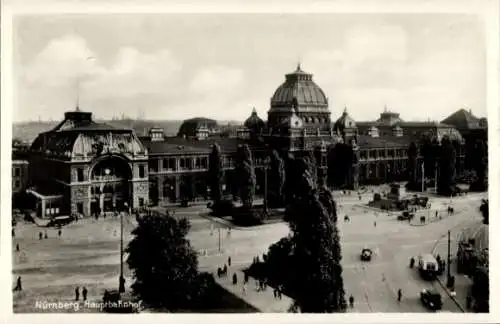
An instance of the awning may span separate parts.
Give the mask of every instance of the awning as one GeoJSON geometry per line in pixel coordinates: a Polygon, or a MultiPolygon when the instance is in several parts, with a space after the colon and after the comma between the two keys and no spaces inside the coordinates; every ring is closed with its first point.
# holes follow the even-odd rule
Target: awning
{"type": "Polygon", "coordinates": [[[64,196],[59,194],[55,195],[44,195],[36,191],[31,189],[27,189],[26,191],[28,194],[32,194],[36,197],[43,200],[53,200],[62,199],[63,197],[64,196]]]}

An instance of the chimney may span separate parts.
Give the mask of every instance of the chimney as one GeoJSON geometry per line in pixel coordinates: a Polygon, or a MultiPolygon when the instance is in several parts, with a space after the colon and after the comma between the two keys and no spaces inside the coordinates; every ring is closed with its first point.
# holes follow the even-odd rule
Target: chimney
{"type": "Polygon", "coordinates": [[[163,141],[164,139],[164,132],[163,128],[151,128],[149,132],[149,136],[151,141],[163,141]]]}

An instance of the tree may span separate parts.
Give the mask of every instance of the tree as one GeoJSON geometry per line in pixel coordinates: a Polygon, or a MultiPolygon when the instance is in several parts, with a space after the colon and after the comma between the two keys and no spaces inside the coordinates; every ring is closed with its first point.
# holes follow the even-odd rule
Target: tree
{"type": "Polygon", "coordinates": [[[238,146],[237,152],[236,171],[239,182],[239,195],[242,202],[244,208],[248,210],[252,209],[254,196],[255,194],[256,178],[251,152],[247,144],[238,146]]]}
{"type": "Polygon", "coordinates": [[[147,307],[156,308],[166,308],[170,310],[191,309],[196,303],[203,292],[200,285],[200,279],[198,275],[198,265],[197,256],[186,237],[190,227],[189,223],[186,219],[178,220],[155,213],[138,219],[138,225],[132,232],[134,237],[127,247],[128,257],[127,262],[134,275],[134,281],[132,285],[133,294],[141,300],[147,307]]]}
{"type": "Polygon", "coordinates": [[[479,209],[483,217],[483,223],[487,225],[489,225],[489,200],[487,199],[483,199],[479,209]]]}
{"type": "Polygon", "coordinates": [[[345,294],[343,286],[341,259],[341,253],[338,230],[333,222],[333,218],[322,203],[318,193],[313,190],[300,199],[288,212],[295,214],[290,219],[290,226],[295,246],[294,250],[292,271],[295,271],[293,286],[293,297],[296,305],[301,312],[313,312],[317,313],[328,312],[341,312],[346,310],[345,294]]]}
{"type": "Polygon", "coordinates": [[[417,175],[417,171],[418,165],[417,167],[418,150],[417,146],[415,142],[411,142],[408,148],[408,178],[409,182],[416,183],[418,183],[417,175]]]}
{"type": "Polygon", "coordinates": [[[432,139],[429,135],[424,135],[421,141],[420,148],[421,154],[423,158],[424,164],[424,171],[426,178],[432,178],[435,176],[437,157],[437,145],[436,141],[432,139]]]}
{"type": "Polygon", "coordinates": [[[456,153],[455,148],[451,141],[448,137],[443,137],[441,142],[441,146],[439,160],[438,192],[439,194],[448,196],[455,192],[453,188],[455,184],[456,170],[455,172],[456,160],[456,153]]]}
{"type": "Polygon", "coordinates": [[[471,189],[479,191],[483,191],[487,189],[486,179],[487,165],[487,153],[485,143],[480,139],[478,139],[475,144],[474,148],[474,152],[470,154],[472,154],[473,168],[476,172],[477,180],[471,185],[471,189]]]}
{"type": "Polygon", "coordinates": [[[271,281],[275,280],[275,284],[283,286],[284,290],[294,299],[294,308],[304,312],[343,312],[346,308],[345,294],[343,286],[340,239],[336,223],[337,215],[335,202],[330,191],[324,186],[317,188],[317,183],[312,175],[308,158],[296,159],[295,168],[296,186],[291,201],[286,210],[286,219],[291,230],[291,235],[270,247],[266,264],[271,281]],[[285,271],[282,276],[276,275],[281,271],[285,271]]]}
{"type": "Polygon", "coordinates": [[[208,172],[209,176],[209,183],[211,191],[211,196],[214,202],[214,203],[218,203],[222,198],[222,184],[224,173],[221,153],[219,144],[215,144],[212,146],[212,150],[209,157],[209,168],[208,172]]]}
{"type": "Polygon", "coordinates": [[[269,195],[269,200],[271,205],[277,206],[283,204],[283,196],[285,180],[285,163],[276,150],[273,150],[270,157],[270,166],[268,179],[269,195]]]}

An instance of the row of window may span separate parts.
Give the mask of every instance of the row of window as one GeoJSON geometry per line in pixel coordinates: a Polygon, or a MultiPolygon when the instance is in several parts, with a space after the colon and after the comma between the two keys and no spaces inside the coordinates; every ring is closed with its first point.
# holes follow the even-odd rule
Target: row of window
{"type": "Polygon", "coordinates": [[[407,150],[405,149],[390,149],[386,151],[385,149],[382,149],[378,150],[361,150],[360,153],[360,157],[361,159],[365,159],[369,158],[370,159],[383,158],[390,157],[388,158],[399,157],[407,157],[407,150]]]}
{"type": "MultiPolygon", "coordinates": [[[[84,173],[84,169],[82,168],[78,168],[77,171],[77,180],[78,182],[82,182],[85,181],[84,173]]],[[[139,175],[140,178],[144,178],[146,175],[145,168],[143,165],[139,165],[138,167],[139,175]]]]}

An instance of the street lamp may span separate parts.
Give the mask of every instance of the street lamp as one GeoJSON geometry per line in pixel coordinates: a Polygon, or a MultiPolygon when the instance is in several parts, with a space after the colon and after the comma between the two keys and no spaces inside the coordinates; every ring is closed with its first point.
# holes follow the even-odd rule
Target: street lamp
{"type": "MultiPolygon", "coordinates": [[[[124,293],[125,291],[125,280],[123,274],[123,258],[124,254],[123,245],[123,227],[124,222],[123,221],[124,213],[120,213],[120,267],[119,288],[119,293],[124,293]]],[[[124,205],[127,210],[128,210],[128,203],[126,202],[125,201],[124,205]]]]}
{"type": "Polygon", "coordinates": [[[425,168],[424,161],[422,161],[421,169],[422,173],[422,194],[425,190],[425,168]]]}
{"type": "Polygon", "coordinates": [[[448,231],[448,237],[447,256],[447,284],[448,288],[454,288],[452,287],[453,285],[451,275],[451,233],[452,232],[448,231]]]}
{"type": "Polygon", "coordinates": [[[266,157],[264,161],[264,204],[264,211],[267,215],[268,209],[268,193],[267,195],[268,187],[268,175],[267,173],[269,168],[270,162],[270,158],[268,157],[266,157]]]}

